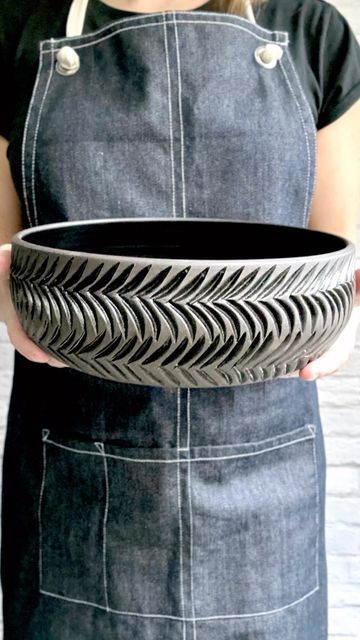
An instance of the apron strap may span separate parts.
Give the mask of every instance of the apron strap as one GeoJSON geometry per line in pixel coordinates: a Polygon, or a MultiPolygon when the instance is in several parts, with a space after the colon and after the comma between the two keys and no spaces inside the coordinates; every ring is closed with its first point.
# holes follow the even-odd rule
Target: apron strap
{"type": "MultiPolygon", "coordinates": [[[[78,36],[82,34],[89,0],[73,0],[69,12],[66,27],[66,36],[69,37],[78,36]]],[[[251,0],[245,0],[245,6],[246,18],[255,25],[256,21],[251,0]]]]}
{"type": "Polygon", "coordinates": [[[250,0],[246,0],[245,5],[246,18],[251,22],[254,24],[257,24],[256,21],[252,5],[252,1],[250,0]]]}
{"type": "Polygon", "coordinates": [[[78,36],[82,34],[84,25],[87,8],[89,0],[73,0],[69,12],[67,20],[66,29],[66,36],[69,37],[78,36]]]}

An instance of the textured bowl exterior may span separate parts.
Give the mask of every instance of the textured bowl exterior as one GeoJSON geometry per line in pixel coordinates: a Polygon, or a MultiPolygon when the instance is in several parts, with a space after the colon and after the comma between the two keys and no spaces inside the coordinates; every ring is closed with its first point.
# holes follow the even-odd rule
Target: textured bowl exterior
{"type": "Polygon", "coordinates": [[[351,244],[339,252],[301,259],[213,262],[167,260],[76,254],[30,246],[14,237],[10,285],[13,302],[25,332],[46,351],[79,371],[117,382],[169,387],[220,387],[268,380],[292,373],[320,355],[332,344],[347,322],[352,310],[354,295],[355,250],[351,244]]]}

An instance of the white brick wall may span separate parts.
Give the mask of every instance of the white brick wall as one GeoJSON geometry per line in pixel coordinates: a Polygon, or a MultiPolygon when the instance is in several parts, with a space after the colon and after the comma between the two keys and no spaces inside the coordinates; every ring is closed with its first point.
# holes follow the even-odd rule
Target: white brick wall
{"type": "MultiPolygon", "coordinates": [[[[360,330],[356,348],[345,367],[338,373],[322,380],[318,383],[327,454],[327,541],[329,584],[329,640],[360,640],[360,330]]],[[[0,442],[1,452],[11,382],[13,353],[8,343],[4,326],[0,324],[0,442]]],[[[360,39],[360,0],[331,0],[344,13],[360,39]]]]}
{"type": "MultiPolygon", "coordinates": [[[[318,383],[327,457],[327,529],[326,533],[329,581],[329,640],[360,640],[360,330],[356,348],[346,366],[333,376],[325,378],[318,383]]],[[[331,0],[345,16],[360,39],[360,0],[331,0]]],[[[360,251],[360,227],[359,225],[358,254],[360,251]]]]}

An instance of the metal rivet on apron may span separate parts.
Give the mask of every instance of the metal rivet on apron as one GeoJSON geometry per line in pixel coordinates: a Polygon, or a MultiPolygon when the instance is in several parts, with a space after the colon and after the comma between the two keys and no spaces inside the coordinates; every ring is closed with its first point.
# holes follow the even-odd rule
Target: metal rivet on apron
{"type": "Polygon", "coordinates": [[[74,49],[68,46],[65,46],[60,49],[56,55],[57,62],[56,65],[56,69],[59,74],[66,76],[75,74],[79,70],[80,66],[80,59],[78,55],[74,49]]]}
{"type": "Polygon", "coordinates": [[[255,51],[255,58],[258,63],[265,68],[272,69],[276,67],[277,63],[281,58],[283,54],[283,49],[279,45],[275,44],[268,44],[258,47],[255,51]]]}

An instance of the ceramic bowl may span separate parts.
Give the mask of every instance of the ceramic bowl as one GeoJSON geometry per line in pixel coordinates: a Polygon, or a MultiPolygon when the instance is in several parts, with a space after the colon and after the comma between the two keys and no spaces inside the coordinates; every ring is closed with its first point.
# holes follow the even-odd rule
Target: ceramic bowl
{"type": "Polygon", "coordinates": [[[12,298],[24,330],[42,349],[81,372],[124,383],[171,387],[220,387],[267,380],[290,374],[301,368],[328,349],[348,321],[354,301],[355,246],[339,236],[294,227],[226,220],[184,219],[139,219],[133,218],[51,224],[25,230],[14,236],[10,282],[12,298]]]}

